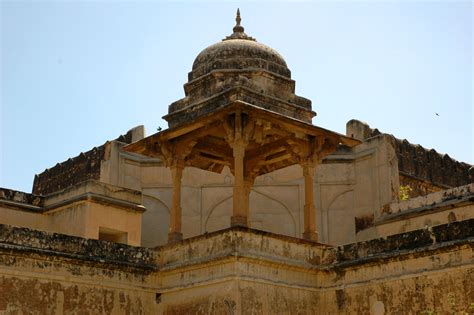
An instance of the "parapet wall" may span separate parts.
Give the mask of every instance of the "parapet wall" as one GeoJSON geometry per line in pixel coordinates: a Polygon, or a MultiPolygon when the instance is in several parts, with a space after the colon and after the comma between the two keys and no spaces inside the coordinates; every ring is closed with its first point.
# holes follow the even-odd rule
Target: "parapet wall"
{"type": "Polygon", "coordinates": [[[5,188],[0,188],[0,202],[5,201],[12,203],[10,204],[27,205],[32,205],[31,210],[35,209],[34,207],[41,208],[44,204],[44,197],[42,196],[14,190],[5,188]]]}
{"type": "Polygon", "coordinates": [[[72,186],[83,181],[90,180],[98,180],[100,177],[100,163],[104,158],[105,148],[105,144],[83,153],[76,157],[71,158],[64,162],[56,164],[54,167],[47,169],[42,173],[35,175],[33,186],[33,194],[44,195],[53,193],[72,186]]]}
{"type": "Polygon", "coordinates": [[[56,233],[52,233],[0,224],[0,244],[4,249],[9,248],[39,253],[44,252],[52,256],[67,258],[72,258],[84,261],[92,261],[100,263],[107,263],[109,268],[131,267],[140,269],[140,272],[147,270],[146,274],[156,269],[155,264],[155,255],[152,249],[127,245],[118,243],[96,240],[56,233]]]}
{"type": "Polygon", "coordinates": [[[344,245],[337,248],[336,262],[338,267],[353,265],[360,263],[366,263],[372,260],[383,258],[385,259],[389,256],[399,256],[403,254],[409,254],[410,250],[415,250],[420,251],[421,248],[428,247],[437,247],[446,242],[463,242],[474,237],[474,218],[459,222],[455,222],[398,234],[371,240],[344,245]]]}
{"type": "MultiPolygon", "coordinates": [[[[41,195],[45,195],[53,193],[72,186],[78,183],[88,180],[100,180],[101,162],[106,158],[109,141],[107,142],[86,152],[81,153],[77,156],[61,163],[56,164],[54,167],[50,168],[39,174],[35,175],[33,186],[33,194],[41,195]]],[[[136,140],[143,137],[144,132],[143,125],[130,130],[124,135],[119,136],[115,141],[126,143],[131,143],[136,140]]]]}

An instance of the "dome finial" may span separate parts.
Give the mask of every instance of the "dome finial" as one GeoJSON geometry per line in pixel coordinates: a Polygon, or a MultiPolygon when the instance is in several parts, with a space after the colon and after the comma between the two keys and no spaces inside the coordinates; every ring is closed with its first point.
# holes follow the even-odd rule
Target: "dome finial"
{"type": "Polygon", "coordinates": [[[236,24],[233,29],[233,34],[230,34],[232,35],[226,37],[224,40],[237,39],[242,39],[251,40],[255,41],[255,39],[245,34],[244,29],[244,27],[240,25],[241,21],[240,10],[238,7],[236,15],[236,24]]]}
{"type": "Polygon", "coordinates": [[[244,27],[242,26],[241,25],[240,9],[238,7],[236,15],[236,24],[233,29],[233,32],[236,33],[244,33],[244,27]]]}
{"type": "Polygon", "coordinates": [[[238,7],[236,15],[236,26],[240,26],[241,19],[240,15],[240,11],[238,7]]]}

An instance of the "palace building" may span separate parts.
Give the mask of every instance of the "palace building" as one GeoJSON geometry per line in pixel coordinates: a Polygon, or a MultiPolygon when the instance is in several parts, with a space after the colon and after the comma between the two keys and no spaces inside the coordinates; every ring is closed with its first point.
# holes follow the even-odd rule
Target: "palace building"
{"type": "Polygon", "coordinates": [[[474,313],[474,166],[381,132],[356,119],[347,122],[345,135],[313,125],[314,112],[310,100],[296,94],[289,66],[278,52],[246,34],[238,11],[232,34],[206,48],[196,57],[184,87],[185,97],[169,105],[168,114],[163,117],[170,127],[147,137],[141,125],[114,139],[35,175],[32,194],[0,187],[0,314],[380,314],[474,313]]]}

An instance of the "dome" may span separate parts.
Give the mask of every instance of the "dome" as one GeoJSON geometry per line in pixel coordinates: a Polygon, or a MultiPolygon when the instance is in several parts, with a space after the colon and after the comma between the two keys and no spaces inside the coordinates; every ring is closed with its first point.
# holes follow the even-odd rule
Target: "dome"
{"type": "Polygon", "coordinates": [[[239,10],[237,10],[236,24],[231,35],[201,51],[194,61],[192,70],[188,75],[188,82],[183,85],[185,97],[170,104],[168,108],[168,113],[164,118],[171,128],[190,122],[199,117],[210,113],[237,102],[241,102],[310,124],[315,114],[312,110],[311,101],[295,94],[295,81],[291,79],[291,73],[283,57],[275,50],[258,42],[244,32],[244,28],[240,24],[241,20],[239,10]]]}
{"type": "Polygon", "coordinates": [[[194,60],[192,70],[189,75],[189,81],[207,74],[215,70],[233,70],[262,69],[291,79],[291,74],[283,57],[275,50],[265,45],[258,42],[253,38],[245,34],[244,29],[240,24],[240,13],[238,10],[236,19],[237,23],[233,30],[233,34],[227,37],[222,41],[212,45],[203,50],[194,60]]]}

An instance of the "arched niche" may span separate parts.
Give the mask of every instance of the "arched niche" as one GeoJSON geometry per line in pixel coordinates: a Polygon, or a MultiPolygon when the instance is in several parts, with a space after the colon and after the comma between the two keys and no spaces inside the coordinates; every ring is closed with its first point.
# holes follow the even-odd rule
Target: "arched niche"
{"type": "MultiPolygon", "coordinates": [[[[297,237],[297,220],[294,215],[284,203],[273,197],[252,189],[250,196],[250,226],[253,228],[279,234],[297,237]]],[[[215,204],[208,212],[204,225],[205,232],[211,232],[223,229],[228,228],[230,224],[230,219],[232,212],[232,196],[227,196],[215,204]]]]}

